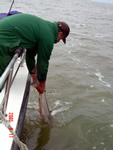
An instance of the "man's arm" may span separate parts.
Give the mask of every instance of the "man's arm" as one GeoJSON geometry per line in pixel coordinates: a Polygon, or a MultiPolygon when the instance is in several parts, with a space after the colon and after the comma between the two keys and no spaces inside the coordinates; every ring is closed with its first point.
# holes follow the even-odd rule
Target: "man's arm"
{"type": "Polygon", "coordinates": [[[38,44],[38,50],[37,65],[37,78],[39,82],[39,85],[38,83],[36,87],[35,87],[39,92],[41,94],[44,92],[46,84],[47,73],[48,71],[49,61],[53,47],[53,40],[48,38],[47,39],[39,41],[38,44]]]}
{"type": "Polygon", "coordinates": [[[26,61],[27,67],[32,78],[33,82],[30,84],[33,86],[37,89],[40,94],[42,94],[44,92],[45,88],[45,82],[39,82],[37,79],[37,63],[35,66],[35,61],[36,51],[32,50],[27,50],[26,53],[26,61]]]}
{"type": "Polygon", "coordinates": [[[49,64],[49,62],[51,54],[53,47],[53,40],[50,38],[45,38],[45,40],[40,41],[38,44],[38,50],[37,65],[37,79],[40,81],[46,81],[47,75],[49,64]]]}
{"type": "Polygon", "coordinates": [[[27,49],[26,54],[26,61],[27,67],[29,71],[30,74],[33,74],[32,70],[34,69],[35,65],[35,57],[37,53],[36,50],[31,50],[27,49]]]}

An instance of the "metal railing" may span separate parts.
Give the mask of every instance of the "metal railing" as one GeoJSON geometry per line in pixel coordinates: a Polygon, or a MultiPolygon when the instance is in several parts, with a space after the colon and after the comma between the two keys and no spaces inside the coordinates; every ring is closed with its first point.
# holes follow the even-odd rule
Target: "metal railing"
{"type": "Polygon", "coordinates": [[[0,78],[0,90],[4,85],[5,83],[5,92],[1,103],[0,104],[0,109],[4,115],[5,115],[7,107],[8,100],[11,86],[12,85],[18,71],[20,67],[23,63],[25,55],[25,51],[24,49],[20,47],[21,48],[17,48],[14,55],[12,59],[5,70],[0,78]],[[18,64],[18,67],[17,67],[15,72],[13,76],[13,73],[14,65],[16,61],[18,58],[19,56],[20,58],[20,60],[18,64]]]}

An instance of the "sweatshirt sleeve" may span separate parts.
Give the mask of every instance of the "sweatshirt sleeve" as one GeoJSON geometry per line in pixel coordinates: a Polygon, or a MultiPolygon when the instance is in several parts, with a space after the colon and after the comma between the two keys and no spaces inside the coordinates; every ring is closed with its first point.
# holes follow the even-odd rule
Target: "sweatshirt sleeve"
{"type": "Polygon", "coordinates": [[[48,71],[49,61],[53,47],[54,43],[52,38],[45,38],[47,39],[41,40],[38,42],[38,50],[37,65],[37,79],[40,81],[46,81],[47,73],[48,71]]]}
{"type": "Polygon", "coordinates": [[[26,54],[26,61],[27,67],[29,71],[30,74],[31,72],[35,66],[35,57],[37,53],[36,50],[31,50],[27,49],[26,54]]]}

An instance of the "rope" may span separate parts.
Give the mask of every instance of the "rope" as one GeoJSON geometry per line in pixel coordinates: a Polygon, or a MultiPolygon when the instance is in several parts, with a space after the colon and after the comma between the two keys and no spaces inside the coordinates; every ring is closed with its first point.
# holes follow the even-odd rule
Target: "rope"
{"type": "Polygon", "coordinates": [[[13,140],[17,143],[20,148],[20,150],[28,150],[27,146],[19,140],[18,136],[17,135],[14,131],[15,130],[9,130],[10,129],[8,128],[12,128],[8,120],[7,121],[4,115],[3,115],[1,111],[0,112],[0,118],[1,122],[0,123],[3,123],[6,128],[7,128],[12,135],[13,133],[13,140]]]}

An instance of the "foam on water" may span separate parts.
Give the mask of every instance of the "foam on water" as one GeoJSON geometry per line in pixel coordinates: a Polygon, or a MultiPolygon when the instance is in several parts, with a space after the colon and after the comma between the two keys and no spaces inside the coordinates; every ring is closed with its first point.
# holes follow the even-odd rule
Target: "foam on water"
{"type": "Polygon", "coordinates": [[[59,100],[55,101],[57,102],[54,102],[53,110],[51,114],[52,114],[53,117],[55,115],[62,112],[67,111],[71,108],[73,104],[70,102],[63,102],[59,100]]]}
{"type": "Polygon", "coordinates": [[[99,82],[100,80],[102,84],[103,83],[105,86],[110,88],[111,86],[112,85],[102,79],[105,77],[99,72],[94,74],[99,78],[99,82]]]}

